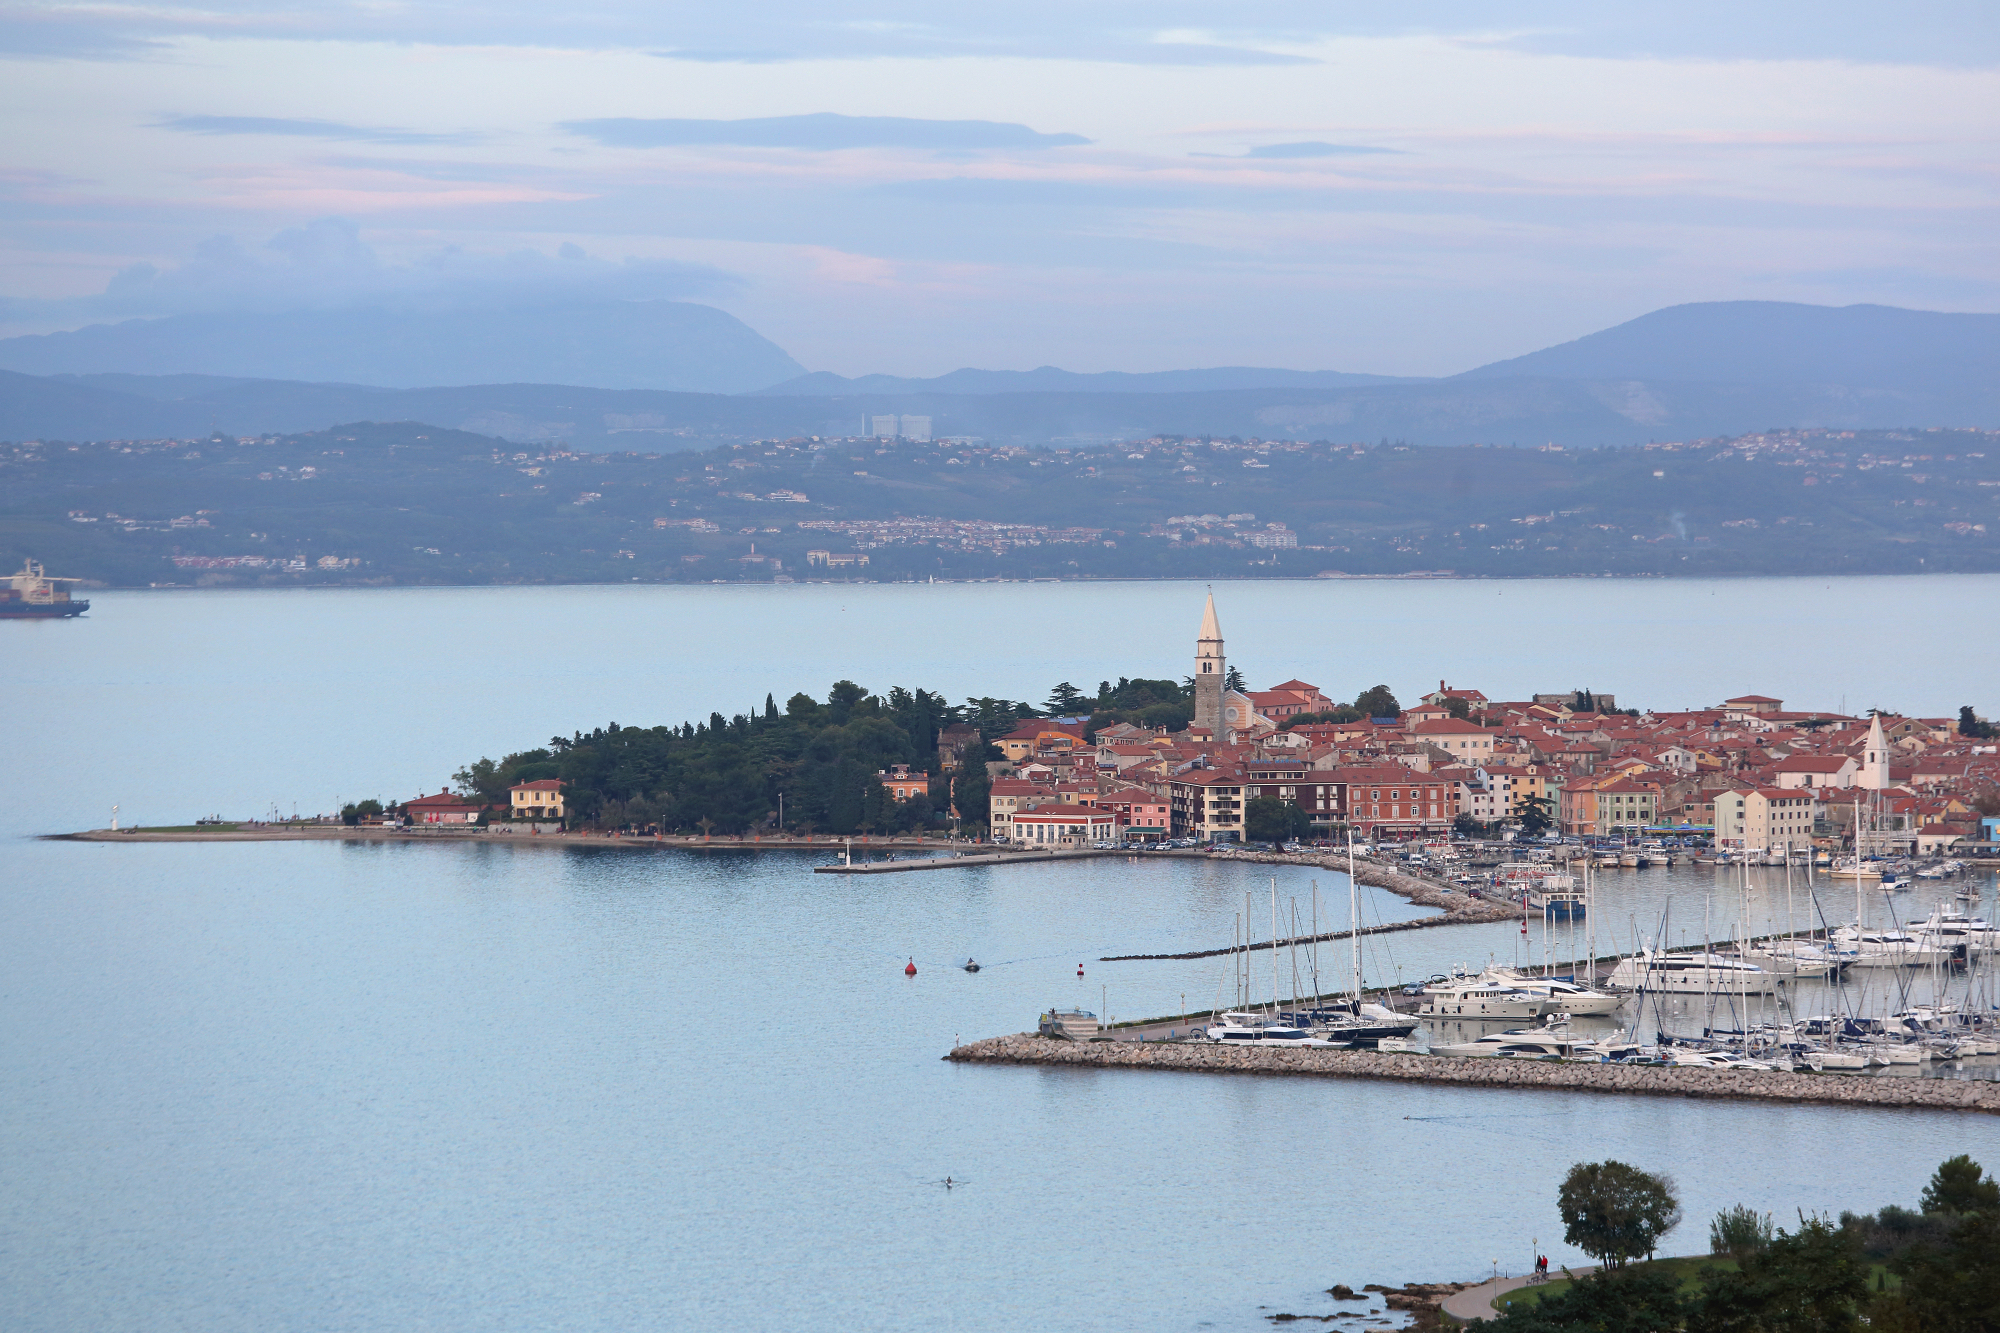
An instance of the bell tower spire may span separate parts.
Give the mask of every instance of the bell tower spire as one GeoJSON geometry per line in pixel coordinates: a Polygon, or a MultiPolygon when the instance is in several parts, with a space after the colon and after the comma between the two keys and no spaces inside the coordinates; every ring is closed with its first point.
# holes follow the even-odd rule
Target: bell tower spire
{"type": "Polygon", "coordinates": [[[1880,791],[1891,786],[1888,745],[1881,723],[1880,714],[1871,716],[1870,728],[1864,741],[1862,765],[1855,779],[1856,785],[1864,789],[1880,791]]]}
{"type": "Polygon", "coordinates": [[[1230,739],[1225,723],[1223,702],[1227,669],[1222,636],[1216,614],[1213,594],[1210,590],[1198,638],[1195,671],[1195,725],[1208,729],[1217,743],[1228,743],[1230,739]]]}

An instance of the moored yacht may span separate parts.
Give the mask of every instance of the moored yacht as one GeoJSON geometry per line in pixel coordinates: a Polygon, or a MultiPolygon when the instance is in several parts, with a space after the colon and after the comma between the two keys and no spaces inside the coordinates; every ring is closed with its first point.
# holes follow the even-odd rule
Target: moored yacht
{"type": "Polygon", "coordinates": [[[1481,980],[1541,995],[1554,1004],[1548,1012],[1562,1012],[1577,1016],[1603,1016],[1615,1013],[1624,1002],[1623,996],[1597,991],[1574,982],[1557,978],[1539,978],[1523,975],[1511,969],[1490,967],[1481,974],[1481,980]]]}
{"type": "Polygon", "coordinates": [[[1363,1003],[1358,1014],[1351,1005],[1338,1005],[1298,1011],[1281,1011],[1278,1018],[1281,1022],[1308,1030],[1314,1036],[1339,1043],[1371,1043],[1387,1038],[1407,1037],[1418,1028],[1418,1020],[1373,1003],[1363,1003]]]}
{"type": "Polygon", "coordinates": [[[1850,966],[1869,968],[1931,966],[1949,961],[1953,949],[1936,942],[1927,941],[1907,932],[1891,930],[1863,929],[1850,925],[1834,930],[1833,939],[1837,946],[1854,948],[1856,954],[1850,966]]]}
{"type": "Polygon", "coordinates": [[[1781,977],[1747,960],[1714,953],[1671,953],[1650,951],[1621,959],[1609,979],[1609,985],[1620,990],[1689,993],[1775,994],[1781,977]]]}
{"type": "Polygon", "coordinates": [[[1480,978],[1461,976],[1425,987],[1419,1014],[1424,1017],[1479,1018],[1507,1019],[1537,1018],[1560,1007],[1544,996],[1508,985],[1499,985],[1480,978]]]}
{"type": "Polygon", "coordinates": [[[1273,1046],[1317,1048],[1327,1048],[1346,1044],[1318,1038],[1306,1029],[1272,1022],[1262,1015],[1245,1012],[1225,1012],[1220,1021],[1204,1030],[1209,1041],[1221,1044],[1268,1047],[1273,1046]]]}

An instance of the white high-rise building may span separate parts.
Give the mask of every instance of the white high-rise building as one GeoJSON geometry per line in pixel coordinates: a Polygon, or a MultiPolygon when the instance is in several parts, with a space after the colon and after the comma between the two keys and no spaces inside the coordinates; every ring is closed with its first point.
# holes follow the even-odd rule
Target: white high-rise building
{"type": "Polygon", "coordinates": [[[872,429],[870,433],[874,438],[891,439],[898,435],[898,419],[895,414],[872,416],[872,429]]]}
{"type": "Polygon", "coordinates": [[[929,416],[906,415],[901,416],[901,436],[906,439],[919,442],[929,442],[932,438],[932,422],[929,416]]]}

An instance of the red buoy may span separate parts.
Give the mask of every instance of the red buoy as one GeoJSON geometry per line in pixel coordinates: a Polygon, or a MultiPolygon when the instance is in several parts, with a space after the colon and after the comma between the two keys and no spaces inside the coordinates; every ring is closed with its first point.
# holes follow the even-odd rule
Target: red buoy
{"type": "Polygon", "coordinates": [[[1077,976],[1081,979],[1085,974],[1083,965],[1080,961],[1077,971],[1077,976]]]}
{"type": "Polygon", "coordinates": [[[912,957],[905,968],[905,976],[915,977],[917,971],[912,957]]]}

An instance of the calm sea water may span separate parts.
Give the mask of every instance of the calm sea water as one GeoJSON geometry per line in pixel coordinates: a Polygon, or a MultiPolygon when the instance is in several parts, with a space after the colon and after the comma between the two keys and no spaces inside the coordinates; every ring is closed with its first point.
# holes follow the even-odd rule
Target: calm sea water
{"type": "MultiPolygon", "coordinates": [[[[425,591],[103,596],[81,624],[0,626],[15,781],[0,818],[0,1325],[24,1329],[1253,1329],[1278,1310],[1325,1314],[1330,1284],[1472,1276],[1561,1248],[1553,1184],[1572,1161],[1613,1155],[1676,1175],[1688,1209],[1679,1247],[1699,1250],[1708,1215],[1738,1201],[1780,1214],[1911,1202],[1936,1161],[1962,1150],[2000,1164],[2000,1128],[1968,1117],[1173,1076],[957,1068],[939,1060],[954,1038],[1021,1029],[1049,1002],[1152,1015],[1212,1005],[1227,962],[1098,964],[1099,955],[1223,945],[1246,892],[1268,913],[1270,871],[1215,863],[1105,861],[846,880],[808,874],[809,855],[432,846],[106,846],[34,842],[31,834],[122,818],[157,823],[437,789],[462,762],[612,719],[635,724],[732,710],[838,679],[1037,698],[1058,678],[1184,674],[1200,589],[1143,584],[425,591]]],[[[2000,592],[2000,579],[1870,582],[1224,584],[1218,598],[1233,657],[1257,680],[1298,675],[1344,695],[1381,680],[1413,697],[1440,674],[1500,695],[1589,685],[1638,702],[1698,703],[1754,689],[1810,705],[1949,710],[1989,683],[1995,630],[1960,613],[2000,592]],[[1880,651],[1882,616],[1955,625],[1923,659],[1880,651]],[[1873,607],[1872,653],[1846,627],[1856,606],[1873,607]]],[[[1602,928],[1740,910],[1711,873],[1629,874],[1602,928]]],[[[1368,960],[1371,980],[1509,954],[1510,927],[1387,936],[1368,960]]],[[[1282,911],[1319,891],[1345,919],[1341,877],[1289,869],[1276,876],[1282,911]]],[[[1365,919],[1416,916],[1400,899],[1368,893],[1365,919]]]]}

